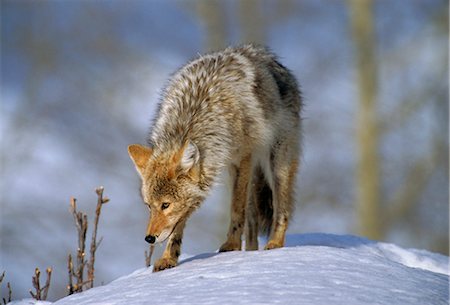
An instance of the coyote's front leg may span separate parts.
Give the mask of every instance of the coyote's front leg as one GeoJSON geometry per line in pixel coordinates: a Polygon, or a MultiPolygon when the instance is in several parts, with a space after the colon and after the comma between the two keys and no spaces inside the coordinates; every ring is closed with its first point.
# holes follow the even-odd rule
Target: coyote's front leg
{"type": "Polygon", "coordinates": [[[153,272],[157,272],[166,269],[174,267],[177,265],[179,256],[180,256],[183,233],[186,221],[184,220],[177,224],[173,232],[170,236],[168,241],[164,252],[161,258],[157,260],[154,264],[153,272]]]}
{"type": "Polygon", "coordinates": [[[231,219],[226,242],[220,247],[219,251],[222,252],[228,251],[241,250],[241,239],[244,228],[245,214],[245,208],[248,197],[248,190],[251,174],[251,154],[241,160],[240,164],[232,174],[234,183],[233,188],[233,193],[231,207],[231,219]]]}

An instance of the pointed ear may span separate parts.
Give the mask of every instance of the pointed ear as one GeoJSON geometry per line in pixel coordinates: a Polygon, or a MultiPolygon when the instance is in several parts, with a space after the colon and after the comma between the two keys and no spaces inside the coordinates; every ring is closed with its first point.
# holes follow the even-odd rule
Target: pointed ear
{"type": "Polygon", "coordinates": [[[128,145],[128,152],[130,157],[134,163],[138,172],[142,177],[142,174],[152,154],[152,148],[143,146],[138,144],[128,145]]]}
{"type": "Polygon", "coordinates": [[[184,146],[184,150],[180,161],[180,168],[181,168],[183,172],[187,173],[196,168],[199,163],[200,156],[199,151],[197,147],[194,143],[190,142],[189,142],[184,146]]]}

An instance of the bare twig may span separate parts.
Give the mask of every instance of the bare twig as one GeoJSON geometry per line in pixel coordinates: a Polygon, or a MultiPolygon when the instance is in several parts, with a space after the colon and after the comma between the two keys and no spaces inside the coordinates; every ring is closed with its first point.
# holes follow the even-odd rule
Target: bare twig
{"type": "Polygon", "coordinates": [[[12,298],[12,290],[10,282],[7,283],[8,293],[8,299],[5,301],[4,297],[3,300],[5,304],[6,304],[10,302],[11,302],[12,298]]]}
{"type": "Polygon", "coordinates": [[[48,268],[46,269],[47,275],[47,279],[45,285],[42,289],[43,293],[42,296],[42,300],[46,300],[47,298],[47,296],[50,285],[51,278],[52,268],[48,268]]]}
{"type": "Polygon", "coordinates": [[[86,235],[88,224],[87,215],[82,212],[78,212],[76,208],[76,199],[72,197],[70,202],[71,206],[71,211],[73,215],[78,234],[78,242],[77,259],[75,267],[71,256],[69,253],[68,262],[69,283],[67,287],[68,291],[68,295],[83,291],[83,289],[88,289],[94,287],[94,274],[95,270],[94,266],[95,262],[95,253],[102,241],[102,237],[97,242],[97,231],[102,205],[109,201],[108,197],[103,197],[104,188],[101,186],[96,189],[97,197],[97,204],[95,213],[94,224],[90,247],[90,257],[87,261],[85,252],[86,246],[86,235]],[[87,265],[87,280],[84,280],[84,270],[87,265]],[[72,280],[75,279],[76,283],[72,280]]]}
{"type": "Polygon", "coordinates": [[[84,267],[86,263],[85,257],[86,253],[85,254],[86,242],[86,235],[88,224],[87,215],[82,212],[77,212],[77,204],[75,198],[71,197],[70,200],[71,209],[77,230],[78,234],[77,264],[75,270],[74,268],[74,273],[76,281],[76,287],[75,292],[79,292],[83,291],[83,285],[84,267]]]}
{"type": "Polygon", "coordinates": [[[39,268],[35,268],[35,274],[32,278],[32,282],[34,289],[35,287],[35,292],[34,294],[32,290],[29,291],[32,297],[37,300],[46,300],[48,292],[50,285],[51,278],[52,268],[48,268],[46,269],[47,275],[46,283],[45,283],[44,287],[40,287],[40,272],[39,268]]]}
{"type": "MultiPolygon", "coordinates": [[[[8,298],[2,298],[3,304],[5,305],[11,302],[12,296],[12,291],[11,287],[10,282],[7,282],[8,296],[8,298]]],[[[5,276],[6,272],[4,270],[0,276],[0,286],[5,276]]]]}
{"type": "Polygon", "coordinates": [[[146,250],[145,253],[145,257],[146,267],[149,267],[151,264],[151,258],[154,250],[154,246],[153,244],[149,246],[149,251],[148,255],[146,250]]]}
{"type": "Polygon", "coordinates": [[[107,203],[109,200],[107,197],[103,198],[104,187],[100,186],[95,190],[97,195],[97,204],[95,213],[94,226],[90,247],[90,259],[88,265],[88,284],[89,288],[92,288],[94,284],[94,273],[95,253],[98,247],[102,240],[101,238],[97,245],[97,232],[98,224],[101,212],[101,208],[103,204],[107,203]]]}
{"type": "Polygon", "coordinates": [[[73,282],[74,273],[73,270],[73,265],[72,256],[70,253],[68,256],[68,267],[69,283],[67,287],[68,291],[68,295],[70,295],[74,293],[75,292],[73,282]]]}
{"type": "Polygon", "coordinates": [[[35,274],[32,278],[32,282],[34,289],[35,287],[36,292],[34,294],[32,290],[29,291],[32,297],[37,300],[41,300],[41,296],[40,279],[40,272],[39,268],[36,268],[35,270],[35,274]]]}
{"type": "Polygon", "coordinates": [[[72,286],[75,288],[74,292],[81,292],[83,285],[84,268],[86,263],[85,256],[85,251],[86,235],[88,224],[87,215],[82,212],[77,212],[76,207],[76,199],[71,196],[71,211],[73,215],[78,234],[77,264],[75,269],[73,273],[76,280],[76,286],[72,286]]]}

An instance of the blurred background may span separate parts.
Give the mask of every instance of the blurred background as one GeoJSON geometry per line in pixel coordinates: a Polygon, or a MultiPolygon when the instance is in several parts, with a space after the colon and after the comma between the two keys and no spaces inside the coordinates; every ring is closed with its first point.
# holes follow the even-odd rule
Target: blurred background
{"type": "MultiPolygon", "coordinates": [[[[298,79],[304,93],[304,152],[297,184],[297,207],[288,233],[323,232],[360,235],[410,248],[421,248],[449,255],[448,98],[448,0],[382,0],[372,1],[289,0],[119,1],[61,1],[1,0],[1,185],[0,271],[7,270],[1,291],[4,298],[6,282],[11,282],[14,299],[28,297],[34,268],[54,267],[49,299],[54,300],[67,294],[67,253],[76,254],[77,235],[69,207],[69,197],[78,198],[78,207],[89,214],[89,242],[96,200],[95,187],[102,185],[111,201],[103,207],[98,234],[103,240],[96,254],[96,286],[144,267],[145,231],[148,215],[139,195],[140,180],[127,154],[127,144],[145,143],[162,87],[173,72],[198,54],[245,42],[253,42],[269,46],[298,79]]],[[[203,206],[188,222],[182,252],[192,254],[215,251],[225,239],[229,216],[229,197],[223,184],[219,183],[203,206]]],[[[163,248],[158,248],[153,258],[158,257],[163,248]]]]}

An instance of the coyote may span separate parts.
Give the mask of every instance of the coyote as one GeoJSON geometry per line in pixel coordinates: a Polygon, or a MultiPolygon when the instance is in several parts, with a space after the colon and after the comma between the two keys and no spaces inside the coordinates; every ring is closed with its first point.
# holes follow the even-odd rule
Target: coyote
{"type": "Polygon", "coordinates": [[[141,196],[151,212],[145,239],[150,244],[163,242],[168,239],[167,245],[161,258],[155,262],[153,271],[159,271],[176,266],[179,257],[184,227],[188,218],[202,203],[221,171],[225,169],[229,170],[232,188],[231,219],[226,239],[219,251],[241,250],[241,238],[245,230],[245,250],[258,250],[258,235],[260,231],[269,234],[265,250],[284,246],[285,234],[294,205],[293,192],[300,153],[302,100],[297,81],[287,68],[279,63],[275,55],[264,48],[251,45],[246,45],[201,56],[179,70],[165,88],[149,141],[149,147],[136,144],[128,146],[128,152],[142,180],[141,196]]]}

